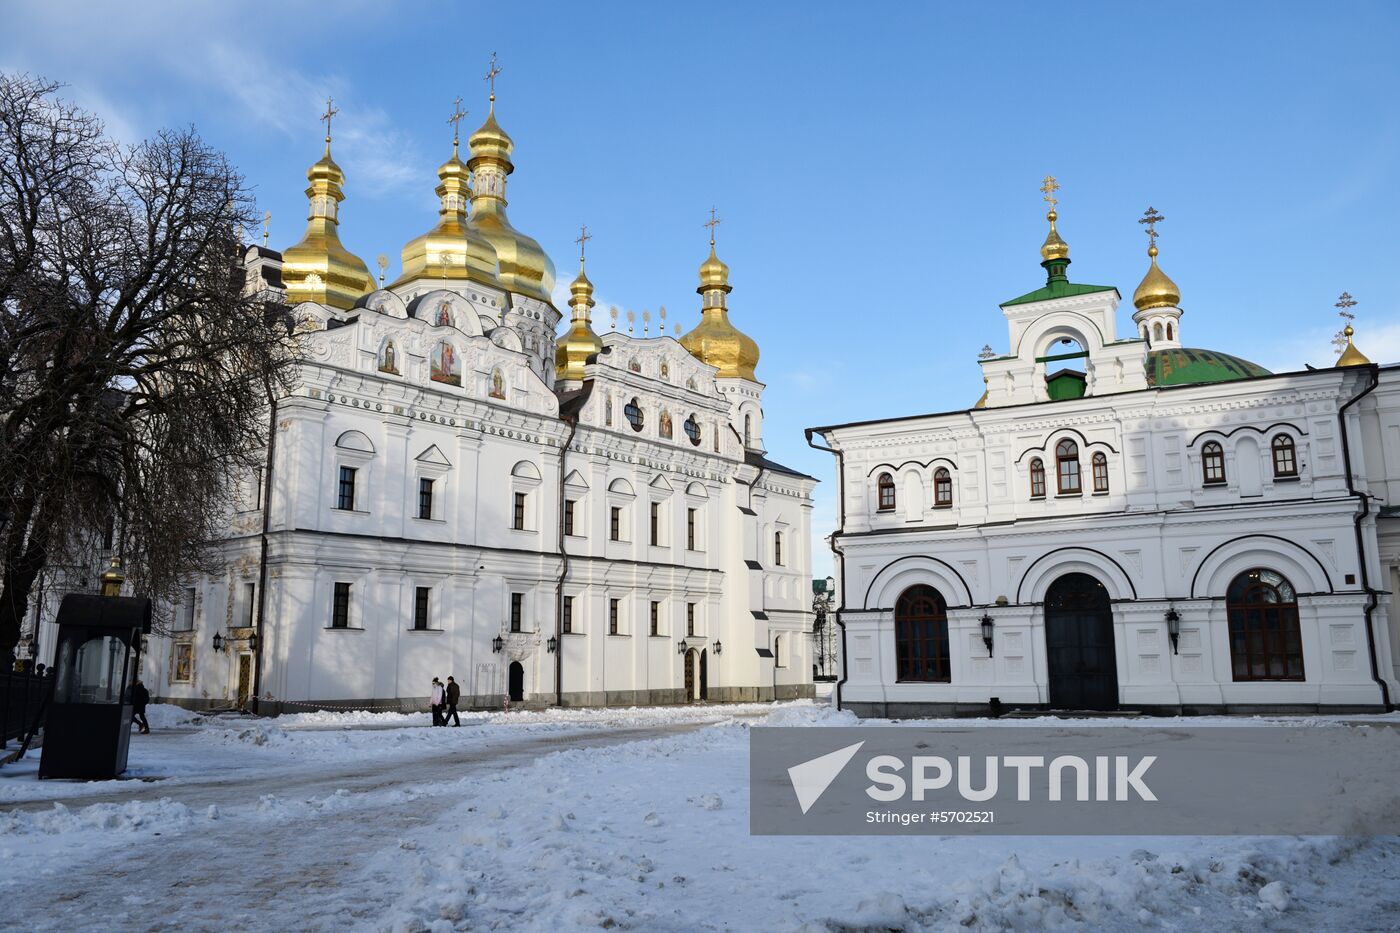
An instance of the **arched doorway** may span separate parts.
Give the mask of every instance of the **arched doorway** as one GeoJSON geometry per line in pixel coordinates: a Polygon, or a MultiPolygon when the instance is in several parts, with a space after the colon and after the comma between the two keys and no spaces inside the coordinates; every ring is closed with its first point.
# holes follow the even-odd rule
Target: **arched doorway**
{"type": "Polygon", "coordinates": [[[508,670],[508,698],[513,702],[523,701],[524,685],[524,667],[519,661],[512,661],[508,670]]]}
{"type": "Polygon", "coordinates": [[[707,700],[708,696],[707,688],[708,678],[707,668],[708,664],[707,657],[707,650],[702,649],[700,653],[699,662],[699,683],[698,687],[699,699],[703,701],[707,700]]]}
{"type": "Polygon", "coordinates": [[[946,604],[941,594],[931,586],[919,584],[904,590],[896,601],[895,612],[895,627],[897,678],[901,682],[914,681],[947,683],[951,681],[950,650],[946,604]]]}
{"type": "Polygon", "coordinates": [[[1115,709],[1118,705],[1116,654],[1110,600],[1104,585],[1094,577],[1081,573],[1069,573],[1056,580],[1047,592],[1044,605],[1050,705],[1054,708],[1104,710],[1115,709]]]}
{"type": "Polygon", "coordinates": [[[697,652],[693,649],[689,649],[684,656],[684,696],[687,703],[692,702],[696,697],[697,661],[697,652]]]}

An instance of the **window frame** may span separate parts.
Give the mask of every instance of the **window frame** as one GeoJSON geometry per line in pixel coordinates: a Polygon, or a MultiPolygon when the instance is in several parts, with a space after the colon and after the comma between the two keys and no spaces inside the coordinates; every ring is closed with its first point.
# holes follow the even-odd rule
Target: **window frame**
{"type": "Polygon", "coordinates": [[[652,599],[649,603],[649,627],[650,635],[654,637],[660,634],[659,626],[660,614],[660,602],[652,599]]]}
{"type": "Polygon", "coordinates": [[[775,530],[773,540],[774,565],[778,567],[785,566],[783,558],[783,532],[780,530],[775,530]]]}
{"type": "Polygon", "coordinates": [[[892,473],[887,471],[881,473],[877,478],[877,512],[894,512],[897,506],[896,486],[892,473]]]}
{"type": "Polygon", "coordinates": [[[695,637],[696,633],[695,623],[696,605],[694,602],[686,602],[686,629],[687,637],[695,637]]]}
{"type": "Polygon", "coordinates": [[[351,613],[353,594],[353,583],[344,581],[333,581],[331,629],[349,629],[354,627],[351,623],[351,613]]]}
{"type": "Polygon", "coordinates": [[[953,504],[953,488],[951,471],[945,467],[940,467],[935,470],[933,479],[934,491],[934,508],[951,508],[953,504]]]}
{"type": "Polygon", "coordinates": [[[1043,460],[1038,457],[1033,457],[1028,467],[1030,486],[1030,498],[1043,500],[1046,496],[1046,480],[1043,460]]]}
{"type": "Polygon", "coordinates": [[[415,586],[414,600],[413,631],[427,631],[431,629],[431,587],[415,586]]]}
{"type": "Polygon", "coordinates": [[[571,537],[576,536],[575,510],[579,500],[566,498],[564,501],[563,528],[563,535],[571,537]]]}
{"type": "Polygon", "coordinates": [[[1104,494],[1110,491],[1108,468],[1106,455],[1102,452],[1094,452],[1091,457],[1091,467],[1093,482],[1093,493],[1098,494],[1104,494]]]}
{"type": "Polygon", "coordinates": [[[608,614],[608,634],[611,636],[616,636],[621,634],[620,616],[620,599],[616,597],[609,597],[608,614]]]}
{"type": "Polygon", "coordinates": [[[1227,485],[1228,479],[1223,445],[1217,441],[1206,441],[1201,448],[1202,485],[1210,487],[1227,485]],[[1212,473],[1218,474],[1213,478],[1212,473]]]}
{"type": "Polygon", "coordinates": [[[1226,594],[1227,632],[1232,680],[1241,683],[1303,682],[1307,681],[1299,607],[1296,590],[1284,575],[1268,568],[1256,567],[1237,574],[1230,582],[1226,594]],[[1254,599],[1250,595],[1269,590],[1275,598],[1254,599]],[[1255,664],[1262,664],[1263,673],[1254,674],[1255,664]],[[1282,674],[1273,674],[1276,662],[1282,674]]]}
{"type": "Polygon", "coordinates": [[[649,543],[651,547],[661,547],[661,503],[658,501],[653,501],[649,503],[649,543]]]}
{"type": "Polygon", "coordinates": [[[431,520],[435,518],[434,512],[435,500],[434,491],[436,479],[432,477],[418,476],[418,504],[416,517],[421,520],[431,520]]]}
{"type": "Polygon", "coordinates": [[[899,594],[895,604],[894,625],[896,681],[904,683],[952,683],[951,636],[946,601],[939,590],[927,584],[913,584],[899,594]],[[933,609],[925,614],[913,615],[917,601],[930,601],[933,609]]]}
{"type": "Polygon", "coordinates": [[[1083,488],[1079,454],[1079,444],[1068,438],[1063,438],[1056,443],[1055,458],[1057,485],[1057,496],[1071,496],[1082,495],[1083,488]]]}
{"type": "Polygon", "coordinates": [[[645,427],[645,414],[642,408],[638,397],[634,397],[624,405],[624,416],[634,431],[640,433],[645,427]]]}
{"type": "Polygon", "coordinates": [[[352,512],[356,511],[355,507],[357,494],[356,482],[359,471],[358,467],[342,464],[338,466],[337,477],[337,483],[336,510],[352,512]]]}
{"type": "Polygon", "coordinates": [[[523,633],[524,607],[524,592],[510,592],[508,624],[510,634],[523,633]]]}
{"type": "Polygon", "coordinates": [[[1281,433],[1274,436],[1270,443],[1271,458],[1273,469],[1273,475],[1275,479],[1295,479],[1299,477],[1297,450],[1297,444],[1289,434],[1281,433]],[[1286,460],[1286,468],[1280,469],[1281,460],[1286,460]]]}
{"type": "Polygon", "coordinates": [[[517,490],[513,490],[513,505],[511,529],[517,531],[528,531],[526,525],[528,514],[528,492],[517,490]]]}
{"type": "Polygon", "coordinates": [[[619,505],[609,505],[609,542],[622,542],[625,540],[621,536],[624,525],[623,518],[623,513],[624,507],[619,505]]]}
{"type": "Polygon", "coordinates": [[[574,602],[575,596],[566,594],[562,597],[561,614],[561,634],[573,634],[573,614],[574,602]]]}

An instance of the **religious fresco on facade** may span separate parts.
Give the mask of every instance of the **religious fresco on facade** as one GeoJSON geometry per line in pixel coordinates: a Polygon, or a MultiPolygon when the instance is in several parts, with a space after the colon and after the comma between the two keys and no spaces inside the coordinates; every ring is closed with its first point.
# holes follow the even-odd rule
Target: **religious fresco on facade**
{"type": "Polygon", "coordinates": [[[460,362],[455,348],[448,342],[439,342],[434,348],[431,358],[431,369],[430,376],[431,380],[456,386],[461,386],[460,362]]]}
{"type": "Polygon", "coordinates": [[[453,326],[449,302],[444,300],[438,305],[434,319],[435,326],[453,326]]]}
{"type": "Polygon", "coordinates": [[[378,368],[380,372],[397,375],[401,374],[397,362],[397,351],[393,339],[388,339],[381,350],[378,368]]]}
{"type": "Polygon", "coordinates": [[[498,368],[493,370],[490,379],[490,397],[497,399],[504,399],[505,397],[502,371],[498,368]]]}
{"type": "Polygon", "coordinates": [[[662,410],[660,417],[660,436],[668,439],[673,437],[673,427],[671,415],[667,410],[662,410]]]}

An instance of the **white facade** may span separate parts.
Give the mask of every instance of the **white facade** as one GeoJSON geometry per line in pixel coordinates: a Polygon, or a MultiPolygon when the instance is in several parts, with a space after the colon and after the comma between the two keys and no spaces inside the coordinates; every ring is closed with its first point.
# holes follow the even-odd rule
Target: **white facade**
{"type": "Polygon", "coordinates": [[[1393,596],[1400,576],[1400,367],[1354,366],[1239,379],[1231,369],[1239,360],[1203,351],[1181,351],[1178,307],[1137,315],[1131,337],[1117,337],[1117,290],[1100,290],[1005,305],[1011,352],[982,360],[988,395],[973,409],[812,429],[838,456],[841,526],[832,541],[841,580],[845,670],[839,700],[863,716],[974,713],[1013,707],[1051,708],[1084,696],[1074,678],[1091,676],[1111,691],[1095,706],[1196,711],[1268,709],[1379,709],[1400,698],[1400,611],[1393,596]],[[1302,664],[1244,666],[1263,679],[1241,678],[1233,660],[1228,592],[1233,581],[1256,569],[1283,576],[1295,594],[1302,664]],[[1102,671],[1088,662],[1076,676],[1062,651],[1091,657],[1086,641],[1064,643],[1059,595],[1046,607],[1051,586],[1069,574],[1086,574],[1108,593],[1103,632],[1112,638],[1102,671]],[[946,605],[946,664],[914,664],[926,649],[908,640],[915,603],[899,601],[916,586],[933,587],[946,605]],[[1066,338],[1082,347],[1084,396],[1052,400],[1046,385],[1046,360],[1066,338]],[[1170,380],[1152,354],[1175,353],[1176,364],[1224,362],[1220,381],[1170,380]],[[1067,440],[1077,458],[1079,482],[1062,491],[1056,458],[1067,440]],[[1170,322],[1172,339],[1151,343],[1151,327],[1170,322]],[[952,492],[940,502],[934,475],[945,470],[952,492]],[[1214,443],[1221,446],[1223,477],[1214,471],[1214,443]],[[1045,472],[1038,487],[1033,472],[1037,460],[1045,472]],[[1177,617],[1174,645],[1167,614],[1177,617]]]}

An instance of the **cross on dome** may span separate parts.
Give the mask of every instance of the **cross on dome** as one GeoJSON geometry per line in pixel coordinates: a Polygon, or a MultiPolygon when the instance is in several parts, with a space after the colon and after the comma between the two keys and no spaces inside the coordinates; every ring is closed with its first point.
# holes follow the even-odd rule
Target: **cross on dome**
{"type": "Polygon", "coordinates": [[[717,215],[717,209],[713,206],[710,210],[711,219],[702,226],[709,228],[710,234],[710,245],[715,246],[715,228],[723,222],[717,215]]]}
{"type": "Polygon", "coordinates": [[[326,104],[326,111],[320,116],[320,120],[326,124],[326,131],[325,141],[328,147],[332,138],[331,127],[332,129],[332,118],[340,112],[333,104],[333,98],[328,96],[326,104]]]}
{"type": "Polygon", "coordinates": [[[586,242],[594,237],[588,234],[586,224],[581,226],[581,230],[580,237],[576,238],[574,242],[580,245],[580,262],[584,262],[586,242]]]}
{"type": "Polygon", "coordinates": [[[461,109],[462,98],[458,95],[454,101],[454,110],[446,121],[453,125],[454,136],[453,140],[455,148],[458,144],[459,140],[459,128],[461,120],[467,115],[468,111],[461,109]]]}
{"type": "Polygon", "coordinates": [[[1052,175],[1047,175],[1044,179],[1043,183],[1040,189],[1043,194],[1043,198],[1049,205],[1051,210],[1054,210],[1058,202],[1054,195],[1057,190],[1061,187],[1052,175]]]}
{"type": "Polygon", "coordinates": [[[497,54],[494,50],[491,54],[491,62],[487,75],[483,78],[490,83],[490,101],[494,102],[495,95],[494,88],[494,83],[495,79],[502,71],[497,64],[497,54]]]}
{"type": "Polygon", "coordinates": [[[1141,224],[1145,225],[1145,231],[1149,237],[1150,241],[1150,246],[1155,247],[1156,239],[1158,234],[1155,228],[1157,223],[1162,221],[1166,218],[1156,211],[1154,207],[1149,206],[1144,213],[1143,217],[1137,221],[1141,224]]]}

